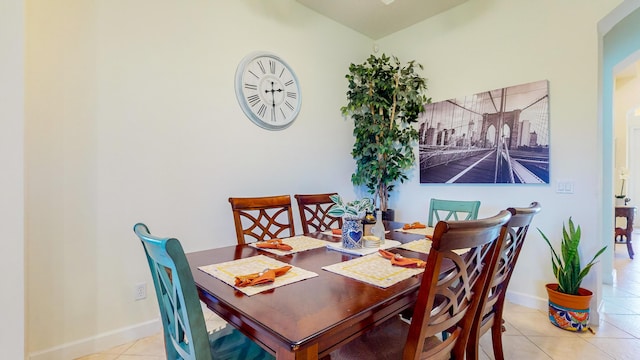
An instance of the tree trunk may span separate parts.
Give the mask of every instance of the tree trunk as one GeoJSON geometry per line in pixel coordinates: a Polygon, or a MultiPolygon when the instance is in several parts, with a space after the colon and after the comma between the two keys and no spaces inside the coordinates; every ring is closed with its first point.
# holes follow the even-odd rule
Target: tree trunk
{"type": "Polygon", "coordinates": [[[386,184],[382,183],[378,184],[378,189],[377,193],[379,200],[379,207],[381,211],[386,211],[388,208],[388,192],[386,184]]]}

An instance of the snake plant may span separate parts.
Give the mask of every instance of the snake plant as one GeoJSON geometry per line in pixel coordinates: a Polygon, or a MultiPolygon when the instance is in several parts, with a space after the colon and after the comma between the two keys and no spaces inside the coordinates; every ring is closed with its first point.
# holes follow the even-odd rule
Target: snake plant
{"type": "Polygon", "coordinates": [[[556,252],[547,236],[539,229],[538,230],[550,248],[552,255],[552,264],[553,272],[559,284],[558,291],[566,294],[577,295],[582,281],[595,263],[596,258],[605,251],[607,246],[602,247],[584,268],[581,268],[580,256],[578,250],[581,237],[581,231],[580,226],[576,227],[570,217],[568,221],[568,232],[564,223],[563,226],[563,236],[561,244],[560,255],[556,252]]]}

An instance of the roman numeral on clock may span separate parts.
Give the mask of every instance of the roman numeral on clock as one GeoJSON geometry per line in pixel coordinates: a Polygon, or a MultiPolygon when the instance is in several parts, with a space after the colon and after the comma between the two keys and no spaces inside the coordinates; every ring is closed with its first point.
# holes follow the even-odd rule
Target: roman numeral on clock
{"type": "Polygon", "coordinates": [[[257,114],[261,117],[263,118],[266,113],[266,106],[265,104],[261,104],[260,108],[258,110],[257,114]]]}
{"type": "Polygon", "coordinates": [[[247,101],[248,101],[251,107],[253,107],[259,103],[260,103],[260,99],[259,95],[255,94],[247,97],[247,101]]]}
{"type": "Polygon", "coordinates": [[[288,101],[285,101],[285,105],[291,110],[294,110],[293,104],[292,106],[288,101]]]}

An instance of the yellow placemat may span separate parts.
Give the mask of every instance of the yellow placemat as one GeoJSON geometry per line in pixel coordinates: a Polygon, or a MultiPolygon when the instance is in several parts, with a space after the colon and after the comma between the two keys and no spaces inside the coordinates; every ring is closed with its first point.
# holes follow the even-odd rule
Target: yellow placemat
{"type": "MultiPolygon", "coordinates": [[[[428,254],[431,247],[431,245],[432,241],[428,239],[420,239],[422,240],[417,240],[407,243],[405,243],[399,246],[400,248],[416,252],[428,254]]],[[[415,229],[418,230],[425,230],[423,229],[415,229]]]]}
{"type": "Polygon", "coordinates": [[[323,267],[323,269],[331,272],[345,276],[374,285],[379,287],[386,288],[406,279],[423,272],[424,268],[408,268],[391,265],[389,260],[376,253],[364,256],[347,261],[323,267]]]}
{"type": "Polygon", "coordinates": [[[430,227],[425,227],[427,228],[413,229],[408,229],[406,230],[402,228],[395,229],[394,231],[397,231],[407,233],[422,235],[426,236],[429,235],[433,235],[434,228],[430,227]]]}
{"type": "MultiPolygon", "coordinates": [[[[426,239],[420,239],[422,240],[417,240],[407,243],[400,245],[399,248],[421,253],[424,253],[428,254],[431,247],[432,240],[426,239]]],[[[453,252],[460,255],[467,252],[469,249],[461,249],[455,250],[453,252]]],[[[425,229],[420,229],[423,230],[425,229]]]]}
{"type": "Polygon", "coordinates": [[[282,242],[291,246],[293,250],[286,251],[275,249],[258,248],[255,242],[248,245],[277,255],[285,255],[327,246],[330,242],[310,237],[304,236],[294,236],[296,237],[284,238],[283,237],[282,242]]]}
{"type": "Polygon", "coordinates": [[[234,285],[236,276],[250,274],[260,272],[267,268],[277,268],[289,265],[289,264],[279,261],[264,255],[259,255],[251,257],[240,259],[222,263],[203,266],[199,267],[200,270],[213,276],[241,291],[245,294],[250,296],[268,290],[310,278],[318,276],[318,274],[294,266],[285,274],[276,278],[273,283],[244,287],[235,287],[234,285]]]}

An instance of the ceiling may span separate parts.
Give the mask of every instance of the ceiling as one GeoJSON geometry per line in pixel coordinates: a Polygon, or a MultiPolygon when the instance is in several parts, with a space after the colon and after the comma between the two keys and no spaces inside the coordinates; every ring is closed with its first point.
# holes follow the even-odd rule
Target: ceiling
{"type": "Polygon", "coordinates": [[[408,27],[463,3],[469,0],[295,0],[311,9],[361,33],[376,40],[408,27]]]}

